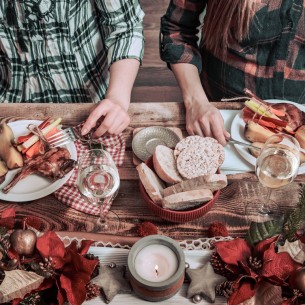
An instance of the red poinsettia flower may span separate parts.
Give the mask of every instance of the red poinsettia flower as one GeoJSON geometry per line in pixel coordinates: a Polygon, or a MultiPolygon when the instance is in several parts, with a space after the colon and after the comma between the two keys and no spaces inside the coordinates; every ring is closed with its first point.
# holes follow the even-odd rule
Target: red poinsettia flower
{"type": "Polygon", "coordinates": [[[237,275],[238,279],[235,281],[234,290],[228,301],[228,305],[237,305],[249,299],[255,295],[255,289],[258,283],[262,281],[268,281],[275,285],[286,285],[285,281],[293,271],[301,266],[293,260],[288,253],[284,252],[280,253],[275,253],[275,243],[278,237],[277,236],[265,240],[252,247],[243,239],[238,238],[228,241],[223,241],[215,243],[215,248],[222,261],[226,264],[226,268],[237,275]]]}
{"type": "Polygon", "coordinates": [[[66,249],[60,238],[53,232],[47,232],[37,240],[36,247],[38,251],[43,258],[52,258],[55,265],[55,269],[58,274],[55,279],[58,290],[57,298],[59,305],[61,305],[68,300],[73,305],[80,305],[85,301],[86,293],[85,285],[90,281],[91,275],[99,261],[86,259],[83,255],[86,254],[90,246],[94,242],[90,241],[82,241],[81,247],[78,249],[75,243],[71,243],[66,249]]]}

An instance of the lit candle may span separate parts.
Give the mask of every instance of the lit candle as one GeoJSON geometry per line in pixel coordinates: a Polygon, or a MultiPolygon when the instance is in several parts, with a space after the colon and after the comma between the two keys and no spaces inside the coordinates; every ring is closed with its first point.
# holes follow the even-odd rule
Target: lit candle
{"type": "Polygon", "coordinates": [[[183,284],[185,269],[185,261],[184,254],[178,243],[168,237],[156,235],[152,235],[140,239],[131,249],[128,256],[128,266],[130,273],[130,282],[136,294],[145,300],[157,302],[168,299],[177,293],[183,284]]]}
{"type": "Polygon", "coordinates": [[[178,268],[178,260],[176,254],[168,247],[164,245],[152,244],[140,250],[136,257],[134,262],[136,271],[139,276],[148,281],[155,282],[160,282],[168,279],[175,274],[178,268]]]}

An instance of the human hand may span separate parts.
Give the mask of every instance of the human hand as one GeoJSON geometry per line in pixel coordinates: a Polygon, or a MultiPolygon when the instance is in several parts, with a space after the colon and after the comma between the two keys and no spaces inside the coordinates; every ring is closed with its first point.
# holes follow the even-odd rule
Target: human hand
{"type": "Polygon", "coordinates": [[[186,103],[186,126],[187,132],[191,135],[195,135],[206,136],[215,138],[218,142],[224,146],[226,145],[226,141],[231,135],[225,130],[224,125],[224,121],[219,110],[208,102],[200,100],[195,100],[190,103],[186,103]]]}
{"type": "Polygon", "coordinates": [[[103,135],[107,132],[113,135],[117,135],[123,131],[130,123],[130,118],[127,112],[123,107],[109,99],[102,100],[90,114],[87,119],[81,131],[81,134],[84,135],[88,134],[92,128],[94,128],[99,120],[104,117],[100,125],[93,134],[93,137],[99,137],[103,135]]]}

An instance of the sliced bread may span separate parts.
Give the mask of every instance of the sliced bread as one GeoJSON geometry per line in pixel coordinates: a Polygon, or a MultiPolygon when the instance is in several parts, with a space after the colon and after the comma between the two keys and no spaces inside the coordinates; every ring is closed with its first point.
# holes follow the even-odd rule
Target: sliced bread
{"type": "Polygon", "coordinates": [[[167,196],[162,199],[162,206],[164,209],[179,210],[184,210],[198,206],[203,205],[203,203],[207,202],[213,199],[213,194],[211,190],[207,189],[203,189],[199,190],[196,190],[188,191],[171,195],[167,196]]]}
{"type": "Polygon", "coordinates": [[[159,178],[145,163],[142,163],[135,168],[137,169],[139,176],[139,178],[149,196],[155,203],[160,204],[162,200],[163,196],[163,191],[165,187],[164,183],[159,178]]]}
{"type": "Polygon", "coordinates": [[[183,181],[183,180],[178,171],[176,161],[174,157],[174,151],[166,146],[162,145],[158,145],[155,150],[153,156],[153,160],[154,168],[158,176],[164,181],[171,184],[176,183],[183,181]]]}
{"type": "Polygon", "coordinates": [[[210,189],[213,192],[222,189],[227,186],[227,178],[225,174],[213,174],[211,175],[205,175],[197,177],[192,179],[186,180],[182,182],[169,187],[165,188],[163,194],[164,197],[169,196],[173,194],[184,192],[192,190],[206,189],[210,189]]]}

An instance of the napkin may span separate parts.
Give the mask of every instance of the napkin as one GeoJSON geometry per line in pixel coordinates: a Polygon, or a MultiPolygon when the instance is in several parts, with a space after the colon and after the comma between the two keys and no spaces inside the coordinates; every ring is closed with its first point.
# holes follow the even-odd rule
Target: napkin
{"type": "MultiPolygon", "coordinates": [[[[95,206],[89,203],[81,194],[78,189],[77,184],[77,168],[75,168],[71,176],[67,182],[59,189],[53,194],[58,200],[64,204],[77,210],[89,214],[96,215],[100,215],[101,212],[106,215],[109,211],[112,204],[112,200],[107,200],[103,206],[102,211],[100,210],[101,206],[95,206]]],[[[98,142],[102,144],[103,148],[107,150],[111,156],[117,166],[121,166],[123,163],[126,144],[126,140],[124,134],[120,134],[116,136],[104,136],[96,140],[95,143],[98,142]]],[[[74,142],[76,147],[78,160],[89,148],[88,144],[84,144],[80,139],[74,142]]]]}

